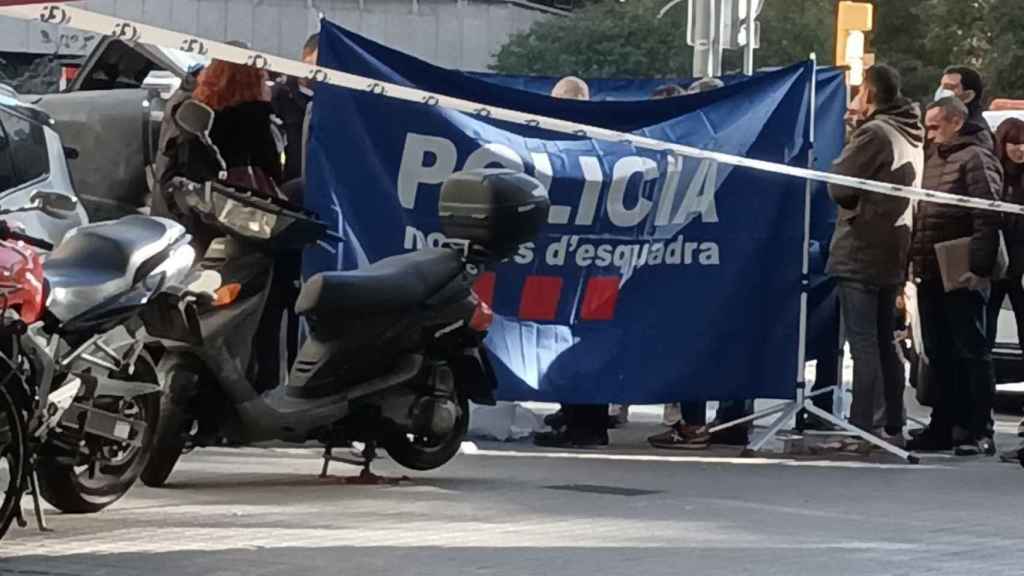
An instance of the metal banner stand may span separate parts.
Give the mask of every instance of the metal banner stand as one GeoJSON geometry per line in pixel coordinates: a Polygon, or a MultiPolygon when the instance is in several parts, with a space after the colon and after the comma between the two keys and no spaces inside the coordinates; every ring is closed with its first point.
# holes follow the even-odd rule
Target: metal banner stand
{"type": "MultiPolygon", "coordinates": [[[[809,268],[811,205],[814,183],[807,179],[805,191],[804,208],[803,251],[798,351],[797,358],[797,387],[795,399],[740,419],[710,428],[709,432],[713,433],[773,416],[778,415],[771,425],[744,450],[744,454],[749,455],[762,449],[766,443],[778,434],[787,423],[795,418],[799,412],[804,411],[832,424],[838,429],[836,434],[860,438],[912,464],[919,463],[919,457],[857,427],[829,412],[820,408],[813,403],[814,397],[835,391],[835,386],[811,392],[806,379],[806,360],[809,289],[810,285],[809,268]]],[[[808,166],[814,168],[815,154],[817,59],[815,54],[810,55],[813,66],[811,77],[808,166]]]]}

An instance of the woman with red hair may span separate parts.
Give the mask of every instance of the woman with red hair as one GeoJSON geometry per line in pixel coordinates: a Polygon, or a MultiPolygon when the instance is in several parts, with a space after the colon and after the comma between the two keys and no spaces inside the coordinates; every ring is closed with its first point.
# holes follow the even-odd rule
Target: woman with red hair
{"type": "Polygon", "coordinates": [[[281,184],[283,170],[280,150],[272,129],[270,94],[266,72],[257,68],[214,59],[199,76],[193,98],[214,110],[216,114],[210,137],[219,150],[228,167],[228,182],[249,188],[267,195],[278,195],[277,186],[281,184]]]}

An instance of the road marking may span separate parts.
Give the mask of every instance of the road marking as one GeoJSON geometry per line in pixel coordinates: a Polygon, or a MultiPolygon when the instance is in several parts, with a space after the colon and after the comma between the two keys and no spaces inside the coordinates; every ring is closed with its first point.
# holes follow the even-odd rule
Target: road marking
{"type": "Polygon", "coordinates": [[[463,442],[461,453],[468,456],[518,458],[588,460],[631,462],[680,463],[721,464],[765,466],[769,465],[818,468],[874,469],[891,470],[923,470],[954,469],[949,466],[913,464],[896,464],[818,460],[799,460],[787,458],[740,457],[681,456],[625,454],[589,451],[573,452],[556,452],[501,450],[490,450],[480,449],[474,442],[463,442]]]}

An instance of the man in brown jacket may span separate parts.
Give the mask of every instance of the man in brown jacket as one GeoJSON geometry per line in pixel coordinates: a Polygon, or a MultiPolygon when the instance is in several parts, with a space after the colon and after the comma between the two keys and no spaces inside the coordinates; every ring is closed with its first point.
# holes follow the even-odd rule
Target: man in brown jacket
{"type": "MultiPolygon", "coordinates": [[[[861,429],[873,431],[881,397],[885,399],[884,435],[892,442],[902,443],[904,372],[894,339],[896,301],[906,280],[906,266],[911,234],[911,209],[909,200],[840,186],[831,186],[830,192],[839,209],[827,272],[838,279],[841,306],[854,364],[853,397],[850,422],[861,429]]],[[[896,70],[883,64],[867,69],[864,86],[851,106],[851,114],[862,119],[834,167],[835,173],[894,184],[919,186],[923,175],[925,137],[918,106],[902,96],[900,77],[896,70]]]]}
{"type": "MultiPolygon", "coordinates": [[[[925,432],[910,443],[909,448],[922,451],[955,449],[957,455],[995,454],[995,448],[992,442],[991,415],[995,384],[990,344],[986,335],[986,309],[991,277],[996,266],[999,244],[998,230],[1001,220],[998,213],[926,202],[918,205],[911,249],[911,272],[918,287],[918,300],[924,351],[931,365],[930,382],[936,393],[931,421],[925,432]],[[970,238],[968,272],[959,279],[965,287],[946,292],[936,252],[936,244],[970,238]]],[[[1002,169],[984,133],[966,128],[969,115],[966,106],[956,97],[946,97],[933,104],[928,111],[926,121],[931,146],[926,162],[924,188],[984,200],[1000,199],[1003,179],[1002,169]]]]}

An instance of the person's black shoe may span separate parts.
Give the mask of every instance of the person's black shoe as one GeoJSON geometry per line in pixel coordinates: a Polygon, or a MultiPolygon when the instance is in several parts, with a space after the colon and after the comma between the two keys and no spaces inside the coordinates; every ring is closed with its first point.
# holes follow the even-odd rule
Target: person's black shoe
{"type": "Polygon", "coordinates": [[[917,428],[913,429],[909,429],[907,433],[912,438],[917,438],[927,433],[929,429],[925,428],[917,428]]]}
{"type": "Polygon", "coordinates": [[[958,442],[954,450],[954,454],[957,456],[970,457],[975,456],[979,456],[983,450],[978,441],[970,440],[958,442]]]}
{"type": "Polygon", "coordinates": [[[555,430],[563,428],[567,425],[567,418],[563,410],[561,409],[543,418],[544,424],[555,430]]]}
{"type": "Polygon", "coordinates": [[[906,450],[913,452],[933,452],[948,451],[953,449],[953,444],[952,440],[941,438],[937,438],[934,434],[925,433],[912,437],[906,444],[906,450]]]}
{"type": "Polygon", "coordinates": [[[556,448],[588,448],[608,446],[609,440],[607,432],[589,431],[575,431],[565,429],[557,431],[536,433],[534,437],[534,444],[539,447],[556,448]]]}
{"type": "Polygon", "coordinates": [[[803,413],[803,417],[798,419],[795,428],[797,432],[811,431],[822,432],[833,432],[837,430],[837,428],[829,422],[825,421],[813,414],[803,413]]]}
{"type": "Polygon", "coordinates": [[[990,457],[995,456],[997,452],[996,446],[993,439],[985,437],[978,441],[978,444],[983,454],[990,457]]]}
{"type": "Polygon", "coordinates": [[[710,439],[710,444],[714,445],[737,446],[746,447],[750,442],[748,428],[741,426],[737,427],[729,428],[721,431],[712,433],[710,439]]]}

